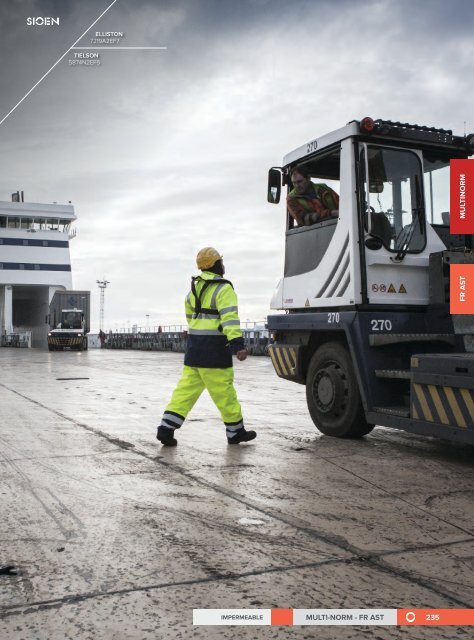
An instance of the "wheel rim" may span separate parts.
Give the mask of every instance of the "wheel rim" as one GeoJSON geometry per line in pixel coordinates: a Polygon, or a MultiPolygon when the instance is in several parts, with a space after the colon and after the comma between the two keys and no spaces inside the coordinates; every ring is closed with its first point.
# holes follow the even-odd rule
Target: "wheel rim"
{"type": "Polygon", "coordinates": [[[312,389],[313,398],[317,408],[321,413],[337,417],[343,413],[347,405],[348,387],[347,382],[347,378],[343,369],[335,362],[331,362],[319,369],[314,378],[312,389]]]}

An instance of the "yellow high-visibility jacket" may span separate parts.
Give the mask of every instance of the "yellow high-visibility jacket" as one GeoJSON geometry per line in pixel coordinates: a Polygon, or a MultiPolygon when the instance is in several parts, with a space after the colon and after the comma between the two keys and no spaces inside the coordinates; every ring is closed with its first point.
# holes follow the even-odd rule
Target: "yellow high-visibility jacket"
{"type": "Polygon", "coordinates": [[[238,304],[237,297],[231,283],[220,276],[208,271],[203,271],[197,278],[193,278],[193,282],[191,290],[185,298],[185,311],[188,324],[188,339],[184,362],[186,366],[210,368],[225,368],[232,367],[232,354],[244,348],[244,342],[238,314],[238,304]]]}

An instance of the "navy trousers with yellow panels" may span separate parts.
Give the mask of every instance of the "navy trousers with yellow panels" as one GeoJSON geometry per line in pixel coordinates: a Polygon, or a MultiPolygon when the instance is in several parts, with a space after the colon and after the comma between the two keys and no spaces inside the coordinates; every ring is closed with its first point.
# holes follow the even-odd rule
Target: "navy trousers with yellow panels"
{"type": "Polygon", "coordinates": [[[212,368],[192,367],[185,365],[181,376],[163,415],[161,426],[174,429],[179,428],[206,388],[219,411],[226,428],[227,438],[232,438],[237,432],[243,428],[243,422],[241,408],[233,383],[234,379],[234,367],[222,368],[212,368]]]}

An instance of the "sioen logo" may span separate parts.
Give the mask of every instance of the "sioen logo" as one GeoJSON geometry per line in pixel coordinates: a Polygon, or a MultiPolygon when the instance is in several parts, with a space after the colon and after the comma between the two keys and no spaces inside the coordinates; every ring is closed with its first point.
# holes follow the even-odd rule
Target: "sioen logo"
{"type": "Polygon", "coordinates": [[[44,17],[38,16],[40,17],[27,17],[26,20],[28,26],[59,26],[60,21],[59,17],[44,17]]]}

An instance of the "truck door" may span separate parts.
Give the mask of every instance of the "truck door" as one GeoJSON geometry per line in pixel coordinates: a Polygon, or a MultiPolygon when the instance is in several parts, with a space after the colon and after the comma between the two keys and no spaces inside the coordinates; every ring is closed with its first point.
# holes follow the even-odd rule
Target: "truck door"
{"type": "Polygon", "coordinates": [[[424,305],[428,303],[429,294],[428,277],[429,253],[442,250],[444,246],[434,232],[430,233],[431,227],[427,228],[425,213],[422,156],[421,152],[413,150],[362,144],[360,154],[360,192],[361,234],[364,238],[363,258],[365,262],[366,296],[370,304],[424,305]]]}
{"type": "MultiPolygon", "coordinates": [[[[298,309],[305,308],[328,308],[353,305],[360,290],[360,282],[356,273],[354,256],[358,256],[357,217],[354,212],[357,206],[353,149],[353,142],[348,138],[335,147],[325,149],[319,154],[299,163],[310,177],[312,183],[331,188],[339,197],[339,215],[322,219],[316,222],[297,226],[292,217],[287,212],[287,223],[285,253],[284,278],[276,295],[281,296],[280,301],[274,296],[272,308],[298,309]]],[[[290,193],[293,186],[289,184],[290,193]]]]}

